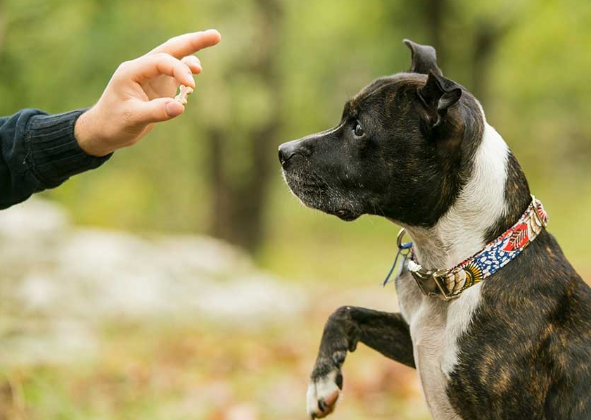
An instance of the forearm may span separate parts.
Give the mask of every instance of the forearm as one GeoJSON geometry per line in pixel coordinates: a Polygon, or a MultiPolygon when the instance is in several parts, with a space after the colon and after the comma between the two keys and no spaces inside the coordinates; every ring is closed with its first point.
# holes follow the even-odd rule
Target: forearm
{"type": "Polygon", "coordinates": [[[311,375],[311,379],[307,394],[307,410],[311,418],[323,418],[334,410],[343,386],[343,377],[341,370],[348,353],[355,350],[359,341],[381,353],[385,356],[411,367],[415,368],[413,353],[413,348],[408,325],[400,314],[383,312],[357,307],[344,306],[340,308],[331,315],[325,326],[316,362],[311,375]]]}
{"type": "Polygon", "coordinates": [[[359,328],[359,341],[389,358],[416,369],[414,360],[412,340],[410,334],[409,327],[400,313],[386,313],[359,308],[357,312],[351,315],[358,324],[359,328]]]}
{"type": "Polygon", "coordinates": [[[0,208],[5,208],[23,201],[34,193],[58,186],[71,176],[99,166],[110,157],[99,158],[87,155],[79,146],[74,135],[74,127],[77,119],[85,110],[81,110],[55,115],[49,115],[39,110],[25,109],[12,116],[0,119],[0,208]]]}
{"type": "Polygon", "coordinates": [[[327,321],[320,346],[319,358],[328,358],[339,367],[343,363],[347,353],[354,351],[358,343],[361,342],[389,358],[411,367],[415,368],[413,353],[412,341],[410,335],[409,328],[400,313],[389,313],[357,307],[346,306],[338,309],[327,321]]]}

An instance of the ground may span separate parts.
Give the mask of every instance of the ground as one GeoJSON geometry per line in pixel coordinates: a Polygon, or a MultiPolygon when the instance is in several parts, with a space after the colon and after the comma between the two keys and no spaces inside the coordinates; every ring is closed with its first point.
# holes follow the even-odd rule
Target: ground
{"type": "MultiPolygon", "coordinates": [[[[381,288],[379,280],[363,287],[335,269],[332,279],[323,282],[278,276],[262,270],[241,251],[208,237],[182,235],[140,235],[71,226],[66,212],[50,203],[33,200],[22,207],[0,214],[0,301],[0,420],[177,419],[234,420],[306,419],[305,394],[325,320],[339,306],[347,303],[384,309],[396,310],[396,297],[393,287],[381,288]]],[[[361,346],[346,360],[344,396],[333,419],[428,419],[414,371],[361,346]]]]}

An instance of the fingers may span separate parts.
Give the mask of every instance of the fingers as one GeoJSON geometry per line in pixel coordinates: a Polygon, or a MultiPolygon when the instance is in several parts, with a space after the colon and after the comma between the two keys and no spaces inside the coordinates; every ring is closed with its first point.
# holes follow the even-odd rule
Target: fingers
{"type": "Polygon", "coordinates": [[[134,105],[135,108],[133,112],[134,118],[133,124],[142,125],[170,120],[182,114],[185,109],[180,103],[170,98],[159,98],[147,102],[137,101],[134,105]]]}
{"type": "Polygon", "coordinates": [[[165,75],[175,78],[178,83],[195,88],[195,82],[192,75],[193,69],[186,62],[188,61],[192,63],[192,67],[196,69],[197,65],[194,61],[188,60],[184,62],[164,53],[159,53],[154,55],[144,56],[132,61],[126,63],[119,68],[119,76],[124,80],[130,79],[138,83],[142,83],[160,75],[165,75]]]}
{"type": "Polygon", "coordinates": [[[202,67],[200,61],[196,56],[192,55],[183,58],[181,61],[190,68],[194,75],[195,74],[200,74],[202,71],[202,67]]]}
{"type": "Polygon", "coordinates": [[[185,34],[177,36],[170,39],[163,44],[150,51],[147,55],[152,55],[160,53],[164,53],[172,55],[174,57],[179,58],[193,54],[202,49],[216,45],[221,39],[220,33],[216,30],[208,30],[206,31],[185,34]]]}

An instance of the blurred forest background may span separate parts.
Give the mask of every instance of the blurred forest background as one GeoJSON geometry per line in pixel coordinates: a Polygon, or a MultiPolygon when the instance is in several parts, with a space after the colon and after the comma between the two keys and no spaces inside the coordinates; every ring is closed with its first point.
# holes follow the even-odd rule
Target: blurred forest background
{"type": "MultiPolygon", "coordinates": [[[[351,224],[303,208],[283,184],[276,155],[278,144],[336,125],[345,101],[376,77],[409,69],[410,54],[402,38],[436,46],[443,73],[470,89],[482,101],[489,122],[501,133],[523,166],[534,192],[543,202],[550,216],[550,227],[579,273],[591,279],[588,238],[591,234],[591,100],[591,2],[583,0],[509,0],[487,1],[449,0],[174,0],[0,0],[0,116],[28,107],[56,113],[93,105],[119,63],[139,56],[175,34],[216,27],[224,36],[220,46],[198,53],[204,69],[184,116],[157,128],[137,147],[119,151],[103,168],[71,179],[24,213],[6,213],[0,227],[0,419],[181,419],[244,420],[305,418],[305,389],[326,317],[341,304],[396,310],[394,289],[379,286],[394,256],[397,227],[387,221],[367,216],[351,224]],[[97,300],[104,282],[129,289],[108,289],[119,306],[97,300]],[[142,290],[152,290],[141,280],[149,277],[154,294],[129,310],[142,290]],[[50,335],[57,330],[67,340],[58,345],[50,335]],[[79,295],[63,295],[65,287],[75,291],[84,279],[79,295]],[[189,300],[206,289],[209,294],[199,302],[189,300]],[[94,279],[88,272],[97,258],[104,264],[93,267],[94,279]],[[201,274],[203,289],[190,279],[201,274]],[[49,286],[52,272],[61,287],[49,286]],[[25,235],[30,226],[41,236],[25,235]],[[50,318],[57,322],[49,328],[43,321],[50,318]],[[194,271],[179,272],[194,263],[194,271]],[[168,306],[156,306],[166,297],[168,306]],[[87,252],[80,260],[76,250],[87,252]]],[[[341,419],[428,419],[413,372],[362,348],[349,358],[345,367],[345,398],[333,417],[341,419]]]]}

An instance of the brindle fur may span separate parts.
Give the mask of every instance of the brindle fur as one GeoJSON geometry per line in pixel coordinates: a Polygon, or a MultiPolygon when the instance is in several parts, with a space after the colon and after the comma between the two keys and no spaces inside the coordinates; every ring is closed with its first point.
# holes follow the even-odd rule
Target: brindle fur
{"type": "MultiPolygon", "coordinates": [[[[483,122],[478,103],[466,89],[442,76],[430,47],[407,43],[413,52],[413,71],[379,79],[364,89],[345,106],[341,123],[336,129],[282,145],[280,155],[288,185],[305,204],[349,221],[366,213],[383,216],[407,226],[432,226],[450,209],[473,169],[474,157],[483,133],[483,122]],[[351,133],[358,119],[368,132],[363,140],[353,138],[351,133]],[[441,96],[452,89],[461,89],[461,98],[450,96],[452,103],[442,103],[441,96]]],[[[481,284],[481,300],[466,332],[458,338],[458,360],[447,381],[446,394],[455,413],[449,417],[467,420],[564,419],[591,420],[591,291],[569,263],[552,235],[544,230],[516,259],[481,284]]],[[[341,367],[348,352],[354,351],[359,341],[392,359],[415,368],[412,340],[407,322],[401,315],[345,306],[335,311],[326,324],[312,378],[320,378],[337,369],[337,386],[342,387],[341,367]]],[[[505,191],[506,212],[486,231],[486,243],[499,236],[519,219],[531,201],[528,183],[515,157],[509,153],[505,191]]]]}
{"type": "Polygon", "coordinates": [[[454,407],[463,419],[591,419],[591,291],[569,264],[553,236],[545,230],[510,264],[489,278],[482,286],[482,302],[472,321],[470,329],[459,340],[460,362],[451,377],[447,393],[454,407]]]}

